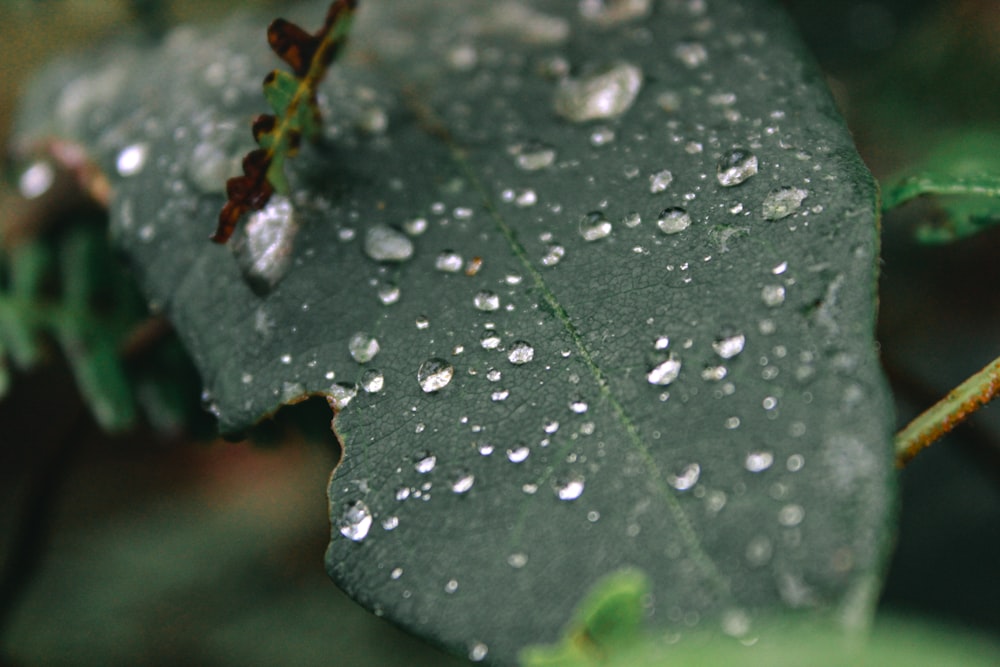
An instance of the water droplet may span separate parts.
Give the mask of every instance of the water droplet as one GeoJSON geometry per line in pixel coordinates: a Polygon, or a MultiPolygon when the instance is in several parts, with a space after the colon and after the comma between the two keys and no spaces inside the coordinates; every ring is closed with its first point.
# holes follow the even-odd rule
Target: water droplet
{"type": "Polygon", "coordinates": [[[238,238],[236,251],[237,259],[244,276],[255,291],[264,292],[274,288],[287,273],[291,265],[294,240],[299,228],[292,203],[285,197],[275,195],[265,207],[250,216],[244,228],[244,235],[238,238]]]}
{"type": "Polygon", "coordinates": [[[548,420],[543,425],[543,431],[547,434],[551,435],[557,432],[561,424],[556,420],[548,420]]]}
{"type": "Polygon", "coordinates": [[[743,637],[749,633],[751,626],[750,618],[743,610],[734,609],[724,612],[722,619],[722,628],[724,633],[732,637],[743,637]]]}
{"type": "Polygon", "coordinates": [[[555,149],[549,145],[538,142],[527,142],[523,144],[516,144],[508,149],[511,154],[515,156],[515,163],[521,169],[527,171],[535,171],[543,169],[553,164],[555,161],[557,154],[555,149]]]}
{"type": "Polygon", "coordinates": [[[518,552],[508,555],[507,562],[512,568],[519,569],[525,566],[528,560],[528,558],[526,554],[518,552]]]}
{"type": "Polygon", "coordinates": [[[667,480],[670,485],[679,491],[685,491],[691,489],[698,481],[701,472],[700,465],[696,463],[692,463],[685,467],[678,476],[671,474],[667,476],[667,480]]]}
{"type": "Polygon", "coordinates": [[[476,478],[471,472],[463,471],[455,481],[453,482],[451,487],[453,492],[457,494],[466,494],[472,487],[476,478]]]}
{"type": "Polygon", "coordinates": [[[587,402],[581,399],[576,399],[571,401],[569,405],[570,410],[576,414],[583,414],[588,411],[589,407],[587,402]]]}
{"type": "Polygon", "coordinates": [[[778,514],[778,520],[781,525],[788,527],[794,527],[801,523],[804,518],[804,508],[797,504],[791,504],[783,506],[778,514]]]}
{"type": "Polygon", "coordinates": [[[680,359],[671,354],[669,358],[655,366],[647,375],[647,379],[650,384],[662,386],[668,385],[675,381],[679,375],[682,365],[680,359]]]}
{"type": "Polygon", "coordinates": [[[149,152],[149,145],[146,143],[137,143],[128,146],[121,150],[118,155],[116,161],[116,168],[120,176],[125,177],[130,177],[141,173],[146,163],[149,152]]]}
{"type": "Polygon", "coordinates": [[[514,463],[520,463],[526,460],[530,454],[530,449],[526,446],[522,444],[506,451],[508,460],[514,463]]]}
{"type": "Polygon", "coordinates": [[[768,563],[772,557],[773,551],[773,547],[771,541],[767,537],[761,536],[757,536],[750,540],[747,546],[745,554],[749,564],[754,567],[759,567],[768,563]]]}
{"type": "Polygon", "coordinates": [[[397,580],[401,577],[403,573],[403,568],[397,567],[391,571],[390,576],[392,580],[397,580]]]}
{"type": "Polygon", "coordinates": [[[444,589],[446,593],[451,594],[457,591],[459,585],[456,579],[450,579],[446,584],[444,589]]]}
{"type": "Polygon", "coordinates": [[[541,262],[544,266],[549,267],[557,265],[561,261],[565,254],[565,248],[560,245],[550,245],[547,250],[547,254],[542,258],[541,262]]]}
{"type": "Polygon", "coordinates": [[[398,286],[386,284],[379,287],[377,294],[379,301],[384,305],[391,305],[399,301],[402,292],[398,286]]]}
{"type": "Polygon", "coordinates": [[[423,362],[419,367],[417,376],[420,387],[426,393],[431,393],[439,391],[449,384],[454,375],[454,367],[444,359],[438,358],[432,358],[423,362]]]}
{"type": "Polygon", "coordinates": [[[359,542],[365,539],[371,527],[373,520],[371,513],[368,507],[364,502],[357,500],[346,505],[338,521],[338,528],[341,534],[355,542],[359,542]]]}
{"type": "Polygon", "coordinates": [[[488,649],[487,645],[481,642],[475,642],[470,645],[468,656],[471,661],[476,662],[480,662],[484,660],[488,653],[488,649]]]}
{"type": "Polygon", "coordinates": [[[435,268],[443,272],[454,273],[458,272],[462,269],[464,262],[463,258],[456,252],[449,250],[444,250],[435,258],[435,268]]]}
{"type": "Polygon", "coordinates": [[[765,451],[752,452],[747,455],[744,464],[745,468],[749,471],[754,473],[761,472],[771,467],[773,463],[773,453],[765,451]]]}
{"type": "Polygon", "coordinates": [[[742,352],[746,341],[744,333],[736,333],[734,334],[722,337],[713,341],[712,346],[717,355],[723,359],[730,359],[736,356],[742,352]]]}
{"type": "Polygon", "coordinates": [[[669,337],[665,336],[658,336],[654,342],[654,350],[666,350],[669,346],[669,337]]]}
{"type": "Polygon", "coordinates": [[[363,390],[367,393],[379,393],[384,387],[384,376],[380,371],[373,369],[368,369],[362,376],[360,383],[363,390]]]}
{"type": "Polygon", "coordinates": [[[622,219],[622,222],[625,226],[630,228],[634,228],[641,224],[641,215],[637,212],[628,212],[622,219]]]}
{"type": "Polygon", "coordinates": [[[501,343],[501,339],[496,330],[488,329],[483,332],[480,340],[480,344],[484,349],[491,350],[498,348],[501,343]]]}
{"type": "Polygon", "coordinates": [[[791,472],[796,472],[800,470],[804,467],[804,457],[800,454],[794,454],[788,457],[786,464],[787,469],[791,472]]]}
{"type": "Polygon", "coordinates": [[[500,306],[500,297],[495,293],[490,291],[484,290],[477,293],[473,299],[474,305],[478,310],[485,312],[492,312],[498,310],[500,306]]]}
{"type": "Polygon", "coordinates": [[[729,187],[738,185],[758,173],[758,161],[756,155],[744,149],[735,149],[724,154],[718,163],[717,170],[717,179],[721,186],[729,187]]]}
{"type": "Polygon", "coordinates": [[[655,194],[665,191],[673,181],[673,176],[670,170],[665,169],[649,175],[649,192],[655,194]]]}
{"type": "Polygon", "coordinates": [[[799,209],[803,201],[808,195],[808,190],[791,187],[783,187],[771,191],[766,197],[762,206],[763,219],[770,221],[780,220],[793,214],[799,209]]]}
{"type": "Polygon", "coordinates": [[[534,354],[534,349],[527,341],[519,340],[513,343],[508,353],[508,359],[512,364],[519,365],[525,364],[533,360],[534,354]]]}
{"type": "Polygon", "coordinates": [[[426,218],[422,217],[419,217],[407,220],[403,224],[404,231],[411,236],[417,236],[426,232],[429,226],[426,218]]]}
{"type": "Polygon", "coordinates": [[[689,68],[695,68],[707,61],[708,53],[704,45],[699,42],[682,42],[677,44],[674,50],[674,55],[689,68]]]}
{"type": "Polygon", "coordinates": [[[685,230],[691,225],[691,218],[684,208],[676,207],[670,207],[661,211],[657,220],[657,225],[662,232],[669,235],[676,234],[685,230]]]}
{"type": "Polygon", "coordinates": [[[384,530],[389,531],[394,530],[399,524],[399,518],[396,516],[390,516],[382,521],[382,526],[384,530]]]}
{"type": "Polygon", "coordinates": [[[579,228],[580,234],[584,240],[589,242],[598,240],[607,237],[612,231],[612,225],[607,219],[601,211],[593,211],[582,217],[579,224],[579,228]]]}
{"type": "Polygon", "coordinates": [[[702,370],[701,376],[704,381],[720,381],[728,375],[728,369],[722,365],[717,366],[709,366],[702,370]]]}
{"type": "Polygon", "coordinates": [[[780,275],[786,272],[788,268],[788,262],[784,261],[773,267],[771,271],[773,275],[780,275]]]}
{"type": "Polygon", "coordinates": [[[356,387],[352,385],[347,385],[338,383],[332,385],[327,391],[327,401],[334,410],[341,410],[349,405],[357,393],[356,387]]]}
{"type": "Polygon", "coordinates": [[[560,81],[555,92],[554,107],[557,114],[573,122],[583,122],[599,119],[609,119],[620,115],[629,109],[634,102],[642,84],[642,72],[637,66],[621,62],[593,72],[578,79],[566,78],[560,81]]]}
{"type": "Polygon", "coordinates": [[[362,364],[369,362],[380,352],[380,346],[377,339],[364,332],[357,332],[351,338],[348,344],[349,352],[352,357],[357,363],[362,364]]]}
{"type": "Polygon", "coordinates": [[[37,161],[30,165],[21,175],[18,181],[18,190],[21,196],[26,199],[35,199],[46,193],[51,187],[55,180],[56,174],[52,165],[46,161],[37,161]]]}
{"type": "Polygon", "coordinates": [[[418,330],[426,330],[429,326],[429,321],[427,317],[423,316],[418,316],[415,321],[415,325],[418,330]]]}
{"type": "Polygon", "coordinates": [[[556,484],[556,495],[561,500],[574,500],[580,497],[584,490],[584,478],[576,477],[556,484]]]}
{"type": "Polygon", "coordinates": [[[437,460],[435,456],[427,452],[417,455],[414,467],[417,472],[421,474],[426,474],[430,472],[435,468],[437,460]]]}
{"type": "Polygon", "coordinates": [[[653,0],[581,0],[579,7],[580,14],[585,19],[601,26],[606,27],[639,18],[648,14],[653,0]]]}
{"type": "Polygon", "coordinates": [[[785,288],[780,285],[767,285],[761,289],[761,297],[764,304],[769,307],[777,307],[783,304],[785,299],[785,288]]]}
{"type": "Polygon", "coordinates": [[[364,243],[364,251],[368,257],[376,261],[385,262],[402,262],[412,257],[414,250],[413,242],[402,232],[383,224],[379,224],[371,227],[367,230],[364,243]]]}

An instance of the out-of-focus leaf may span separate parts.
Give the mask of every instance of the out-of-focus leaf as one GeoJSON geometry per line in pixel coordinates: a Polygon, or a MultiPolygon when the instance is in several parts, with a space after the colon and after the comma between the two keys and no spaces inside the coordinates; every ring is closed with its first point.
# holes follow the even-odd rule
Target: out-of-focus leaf
{"type": "Polygon", "coordinates": [[[170,34],[161,50],[111,48],[89,63],[52,69],[31,94],[20,136],[26,142],[52,133],[85,143],[113,181],[112,230],[152,301],[171,319],[194,358],[223,431],[240,432],[281,407],[314,394],[330,398],[345,455],[329,486],[332,537],[326,563],[333,578],[365,607],[473,659],[511,665],[525,645],[554,642],[592,583],[624,567],[640,568],[651,581],[650,623],[655,629],[725,631],[731,618],[754,620],[790,610],[852,626],[866,623],[878,588],[893,522],[892,414],[873,344],[877,238],[876,189],[814,68],[774,3],[511,3],[365,2],[349,50],[324,87],[330,121],[322,150],[304,149],[288,173],[293,196],[274,199],[223,247],[204,243],[203,222],[215,218],[223,173],[246,151],[241,119],[261,101],[254,71],[270,57],[245,39],[256,24],[240,18],[215,31],[189,28],[170,34]]]}

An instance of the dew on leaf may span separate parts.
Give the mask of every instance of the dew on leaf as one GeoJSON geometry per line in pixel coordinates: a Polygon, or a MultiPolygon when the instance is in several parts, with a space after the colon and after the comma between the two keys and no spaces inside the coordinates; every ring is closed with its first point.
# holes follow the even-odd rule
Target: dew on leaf
{"type": "Polygon", "coordinates": [[[667,479],[668,483],[674,488],[679,491],[685,491],[694,487],[700,477],[701,469],[699,463],[691,463],[684,468],[679,474],[668,474],[667,479]]]}
{"type": "Polygon", "coordinates": [[[457,580],[451,578],[445,585],[444,589],[446,593],[451,594],[457,591],[459,585],[457,580]]]}
{"type": "Polygon", "coordinates": [[[418,330],[424,330],[428,328],[430,323],[427,317],[423,316],[418,316],[415,320],[415,325],[418,330]]]}
{"type": "Polygon", "coordinates": [[[546,255],[542,258],[541,262],[544,266],[549,267],[555,266],[561,261],[565,254],[565,248],[560,245],[552,245],[548,247],[546,255]]]}
{"type": "Polygon", "coordinates": [[[673,175],[671,171],[666,169],[664,169],[649,175],[649,189],[650,193],[655,194],[663,192],[668,188],[673,181],[673,175]]]}
{"type": "Polygon", "coordinates": [[[413,242],[403,233],[382,223],[369,228],[366,233],[364,243],[364,251],[367,256],[376,261],[385,262],[402,262],[412,257],[414,250],[413,242]]]}
{"type": "Polygon", "coordinates": [[[416,471],[421,474],[426,474],[434,470],[437,460],[435,456],[427,452],[417,455],[414,465],[416,471]]]}
{"type": "Polygon", "coordinates": [[[748,454],[745,459],[744,466],[748,471],[756,473],[769,469],[773,463],[773,453],[766,451],[756,451],[748,454]]]}
{"type": "Polygon", "coordinates": [[[718,338],[712,343],[712,347],[716,354],[723,359],[730,359],[736,356],[742,352],[746,341],[744,333],[736,333],[734,334],[718,338]]]}
{"type": "Polygon", "coordinates": [[[445,360],[440,358],[431,358],[423,362],[419,367],[417,375],[418,382],[422,390],[426,393],[433,393],[439,391],[448,385],[454,376],[454,366],[449,363],[445,360]]]}
{"type": "Polygon", "coordinates": [[[764,304],[769,307],[777,307],[783,304],[785,299],[785,288],[781,285],[765,285],[761,291],[761,298],[764,304]]]}
{"type": "Polygon", "coordinates": [[[682,366],[682,362],[672,354],[667,359],[659,363],[651,370],[647,374],[647,379],[650,384],[661,386],[669,385],[676,380],[679,375],[682,366]]]}
{"type": "Polygon", "coordinates": [[[530,454],[530,449],[526,446],[522,444],[513,448],[507,449],[506,453],[508,460],[514,463],[520,463],[526,460],[530,454]]]}
{"type": "Polygon", "coordinates": [[[537,193],[531,189],[521,189],[514,193],[513,201],[518,207],[525,208],[535,205],[538,200],[537,193]]]}
{"type": "Polygon", "coordinates": [[[561,424],[556,420],[547,420],[543,425],[543,431],[547,434],[551,435],[557,432],[561,424]]]}
{"type": "Polygon", "coordinates": [[[487,373],[487,379],[491,382],[499,382],[502,378],[502,373],[497,369],[490,369],[487,373]]]}
{"type": "Polygon", "coordinates": [[[557,482],[555,489],[557,497],[561,500],[574,500],[580,497],[584,490],[584,479],[579,477],[575,477],[561,482],[557,482]]]}
{"type": "Polygon", "coordinates": [[[409,498],[411,494],[411,488],[403,486],[397,489],[395,495],[396,501],[403,501],[409,498]]]}
{"type": "Polygon", "coordinates": [[[508,152],[515,156],[515,162],[517,167],[525,171],[537,171],[546,168],[554,163],[557,155],[556,150],[552,147],[546,144],[538,142],[525,142],[527,143],[517,144],[508,148],[508,152]]]}
{"type": "Polygon", "coordinates": [[[479,454],[483,456],[490,456],[495,450],[494,445],[488,442],[479,442],[476,447],[479,454]]]}
{"type": "Polygon", "coordinates": [[[357,500],[346,505],[338,521],[338,529],[342,535],[356,542],[364,540],[370,530],[373,520],[372,515],[368,507],[363,501],[357,500]]]}
{"type": "Polygon", "coordinates": [[[266,291],[274,288],[287,273],[290,268],[294,243],[299,227],[292,204],[285,196],[274,196],[264,208],[251,214],[245,226],[245,233],[235,250],[237,259],[244,276],[253,288],[266,291]]]}
{"type": "Polygon", "coordinates": [[[793,214],[799,209],[803,201],[808,195],[808,190],[792,187],[783,187],[771,191],[766,197],[762,206],[762,213],[765,220],[772,221],[780,220],[793,214]]]}
{"type": "Polygon", "coordinates": [[[477,293],[474,297],[473,302],[476,309],[485,312],[492,312],[498,310],[500,306],[500,299],[498,295],[491,291],[484,290],[477,293]]]}
{"type": "Polygon", "coordinates": [[[353,399],[357,394],[357,388],[352,385],[347,385],[338,383],[332,385],[327,391],[327,401],[334,410],[339,411],[346,407],[353,399]]]}
{"type": "Polygon", "coordinates": [[[588,411],[589,407],[587,402],[581,399],[576,399],[571,401],[569,405],[570,410],[576,414],[583,414],[588,411]]]}
{"type": "Polygon", "coordinates": [[[661,232],[670,235],[679,233],[690,227],[692,221],[689,215],[685,209],[678,207],[670,207],[661,211],[657,220],[657,225],[661,232]]]}
{"type": "Polygon", "coordinates": [[[451,487],[452,491],[457,494],[466,494],[472,487],[476,477],[470,472],[464,470],[452,484],[451,487]]]}
{"type": "Polygon", "coordinates": [[[566,77],[561,80],[557,87],[554,98],[554,107],[557,114],[572,122],[584,122],[592,120],[613,118],[622,114],[632,106],[642,85],[642,71],[636,66],[628,63],[620,62],[611,66],[600,69],[576,79],[566,77]]]}
{"type": "Polygon", "coordinates": [[[509,397],[510,392],[507,390],[500,390],[491,393],[490,397],[493,402],[501,402],[505,400],[509,397]]]}
{"type": "Polygon", "coordinates": [[[149,144],[142,142],[131,144],[120,151],[116,159],[116,169],[119,175],[123,177],[130,177],[141,173],[146,164],[149,153],[149,144]]]}
{"type": "Polygon", "coordinates": [[[368,369],[363,373],[360,383],[363,390],[367,393],[379,393],[384,387],[385,377],[380,371],[373,369],[368,369]]]}
{"type": "Polygon", "coordinates": [[[654,344],[654,350],[666,350],[669,346],[669,337],[665,336],[660,336],[655,339],[654,344]]]}
{"type": "Polygon", "coordinates": [[[444,250],[435,259],[435,268],[440,271],[448,273],[455,273],[460,271],[464,264],[463,258],[456,252],[449,250],[444,250]]]}
{"type": "Polygon", "coordinates": [[[489,350],[497,349],[501,343],[501,338],[495,330],[487,329],[483,333],[480,339],[480,344],[482,348],[489,350]]]}
{"type": "Polygon", "coordinates": [[[734,149],[724,154],[719,161],[717,167],[717,179],[720,185],[727,187],[739,185],[758,173],[758,160],[755,154],[744,149],[734,149]]]}
{"type": "Polygon", "coordinates": [[[364,332],[356,332],[350,339],[348,345],[349,352],[352,358],[361,365],[372,360],[380,351],[380,345],[377,339],[364,332]]]}
{"type": "Polygon", "coordinates": [[[384,305],[391,305],[398,302],[402,293],[398,286],[386,284],[379,287],[377,294],[379,301],[384,305]]]}
{"type": "Polygon", "coordinates": [[[389,531],[394,530],[399,524],[399,520],[398,516],[390,516],[382,521],[382,526],[384,530],[389,531]]]}
{"type": "Polygon", "coordinates": [[[531,361],[534,357],[534,349],[529,342],[518,340],[512,344],[508,352],[508,359],[512,364],[519,365],[525,364],[531,361]]]}
{"type": "Polygon", "coordinates": [[[622,217],[622,222],[625,226],[630,228],[634,228],[641,224],[641,215],[637,212],[633,211],[626,214],[622,217]]]}
{"type": "Polygon", "coordinates": [[[393,580],[397,580],[401,577],[403,573],[403,569],[399,567],[395,567],[391,572],[389,577],[393,580]]]}
{"type": "Polygon", "coordinates": [[[579,227],[580,234],[584,240],[589,242],[598,240],[607,237],[612,231],[612,225],[607,219],[601,211],[594,211],[587,214],[580,220],[579,227]]]}

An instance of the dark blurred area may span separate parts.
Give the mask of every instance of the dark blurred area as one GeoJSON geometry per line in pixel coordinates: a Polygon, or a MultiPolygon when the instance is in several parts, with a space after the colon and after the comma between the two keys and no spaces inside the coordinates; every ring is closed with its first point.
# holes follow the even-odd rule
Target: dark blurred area
{"type": "MultiPolygon", "coordinates": [[[[433,665],[460,664],[358,609],[328,582],[321,563],[328,536],[325,483],[338,454],[335,441],[292,436],[279,447],[260,447],[145,431],[117,437],[103,436],[91,422],[67,372],[55,365],[33,375],[16,376],[17,387],[0,405],[0,572],[22,567],[23,580],[0,593],[0,665],[276,665],[433,665]],[[17,557],[16,543],[27,538],[32,548],[17,557]],[[36,534],[22,533],[26,516],[36,534]]],[[[974,129],[1000,130],[1000,4],[994,0],[908,0],[863,1],[783,0],[825,73],[869,167],[881,180],[922,156],[939,138],[974,129]]],[[[1000,560],[1000,408],[992,407],[919,456],[901,475],[901,518],[898,541],[882,600],[883,609],[1000,634],[1000,579],[994,567],[1000,560]]],[[[911,229],[934,210],[921,201],[883,219],[883,254],[879,335],[885,367],[897,396],[900,425],[1000,354],[999,230],[949,245],[924,247],[914,242],[911,229]]],[[[227,2],[170,2],[168,17],[150,3],[85,0],[24,0],[0,3],[0,139],[6,135],[18,92],[32,69],[54,55],[121,30],[144,10],[151,25],[179,18],[206,18],[232,8],[227,2]]]]}

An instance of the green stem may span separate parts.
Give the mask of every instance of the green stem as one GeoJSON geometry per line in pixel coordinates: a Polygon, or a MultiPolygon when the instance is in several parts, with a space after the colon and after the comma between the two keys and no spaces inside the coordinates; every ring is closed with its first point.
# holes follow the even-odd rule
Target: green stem
{"type": "Polygon", "coordinates": [[[967,379],[936,404],[919,415],[897,434],[895,441],[896,464],[900,467],[906,465],[913,457],[930,444],[943,436],[1000,393],[1000,358],[997,358],[981,370],[967,379]]]}

